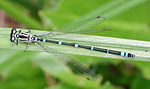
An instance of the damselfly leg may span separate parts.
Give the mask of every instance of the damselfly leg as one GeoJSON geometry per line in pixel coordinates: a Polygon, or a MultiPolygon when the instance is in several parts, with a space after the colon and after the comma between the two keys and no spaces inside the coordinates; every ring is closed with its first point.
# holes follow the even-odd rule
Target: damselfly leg
{"type": "Polygon", "coordinates": [[[24,42],[24,43],[26,46],[24,50],[24,52],[28,49],[29,45],[28,43],[24,42]]]}
{"type": "Polygon", "coordinates": [[[16,41],[16,45],[18,45],[18,40],[19,42],[18,38],[16,41]]]}
{"type": "Polygon", "coordinates": [[[18,33],[21,33],[21,30],[19,30],[18,33]]]}

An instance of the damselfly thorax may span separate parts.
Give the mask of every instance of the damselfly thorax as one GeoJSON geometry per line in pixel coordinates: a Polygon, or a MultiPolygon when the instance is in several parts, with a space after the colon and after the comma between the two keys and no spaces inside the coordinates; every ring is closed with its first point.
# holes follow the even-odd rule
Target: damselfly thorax
{"type": "Polygon", "coordinates": [[[34,36],[32,34],[26,33],[22,33],[20,34],[16,34],[16,38],[20,40],[22,42],[34,42],[33,38],[34,40],[34,36]]]}

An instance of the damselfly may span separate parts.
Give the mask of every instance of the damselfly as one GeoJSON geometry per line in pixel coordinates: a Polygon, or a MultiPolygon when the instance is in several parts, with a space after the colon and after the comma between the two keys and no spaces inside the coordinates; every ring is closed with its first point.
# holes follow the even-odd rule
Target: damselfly
{"type": "MultiPolygon", "coordinates": [[[[26,44],[26,46],[25,50],[29,47],[28,43],[33,43],[39,47],[44,50],[48,53],[52,54],[59,60],[63,63],[70,66],[79,72],[88,75],[87,79],[90,80],[92,77],[92,79],[96,79],[95,73],[92,70],[88,69],[88,68],[77,61],[69,56],[56,50],[52,48],[50,48],[46,46],[43,44],[41,43],[43,42],[56,44],[60,45],[73,46],[71,47],[81,48],[93,51],[103,52],[105,53],[112,54],[128,58],[134,58],[135,56],[134,54],[112,50],[101,48],[96,47],[92,46],[81,45],[76,43],[71,43],[58,41],[54,40],[46,39],[42,38],[42,36],[47,35],[51,35],[50,33],[46,34],[36,35],[34,35],[30,33],[32,31],[25,32],[21,32],[21,30],[17,31],[16,27],[15,29],[14,27],[11,31],[10,37],[10,41],[16,43],[18,46],[18,41],[20,40],[22,42],[26,44]]],[[[100,20],[97,20],[98,19],[101,17],[96,17],[96,20],[98,21],[100,21],[100,23],[104,21],[104,19],[100,20]]],[[[79,29],[80,25],[78,25],[77,28],[79,29]]],[[[89,25],[92,26],[96,24],[91,24],[93,25],[89,25]]],[[[88,22],[87,24],[89,24],[88,22]]],[[[89,27],[88,25],[87,27],[89,27]]]]}

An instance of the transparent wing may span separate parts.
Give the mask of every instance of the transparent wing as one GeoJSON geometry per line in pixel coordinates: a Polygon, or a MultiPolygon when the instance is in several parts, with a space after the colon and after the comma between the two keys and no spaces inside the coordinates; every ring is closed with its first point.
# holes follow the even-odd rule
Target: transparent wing
{"type": "Polygon", "coordinates": [[[106,20],[106,17],[98,16],[94,17],[92,17],[92,18],[79,21],[75,22],[63,27],[63,28],[58,29],[58,31],[65,32],[75,32],[87,30],[87,29],[98,25],[102,23],[106,20]]]}
{"type": "Polygon", "coordinates": [[[64,35],[68,33],[88,33],[93,32],[91,33],[96,32],[100,32],[101,31],[112,30],[110,28],[106,29],[107,28],[103,29],[99,29],[89,30],[87,29],[98,25],[102,23],[106,20],[106,17],[98,16],[97,17],[89,18],[91,19],[86,19],[81,21],[75,22],[66,26],[62,28],[53,30],[55,32],[50,32],[46,34],[39,35],[37,36],[44,37],[50,37],[55,36],[64,35]],[[66,32],[64,33],[54,33],[58,31],[59,32],[66,32]]]}
{"type": "Polygon", "coordinates": [[[84,33],[94,33],[102,31],[104,31],[108,30],[106,31],[111,30],[113,29],[93,29],[95,30],[90,30],[80,31],[74,32],[62,33],[50,32],[46,34],[40,34],[35,36],[45,38],[52,37],[56,36],[55,37],[57,36],[66,35],[70,33],[77,33],[75,34],[84,33]]]}
{"type": "Polygon", "coordinates": [[[67,55],[65,55],[65,54],[58,51],[54,49],[48,47],[38,42],[39,43],[36,42],[35,44],[41,48],[46,51],[46,52],[51,54],[64,64],[70,67],[74,70],[82,74],[85,74],[88,80],[95,80],[96,78],[95,73],[91,70],[87,68],[87,67],[83,65],[79,62],[67,55]]]}

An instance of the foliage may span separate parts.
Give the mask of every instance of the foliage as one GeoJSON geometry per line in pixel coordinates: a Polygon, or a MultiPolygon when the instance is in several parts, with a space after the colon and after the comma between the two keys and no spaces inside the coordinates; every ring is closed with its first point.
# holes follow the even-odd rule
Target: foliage
{"type": "MultiPolygon", "coordinates": [[[[5,47],[0,49],[0,54],[1,58],[0,63],[0,88],[3,89],[39,89],[85,89],[125,89],[129,88],[134,89],[139,89],[143,88],[147,89],[150,88],[150,77],[149,73],[150,63],[146,61],[147,62],[135,61],[126,61],[116,60],[108,58],[101,58],[88,56],[70,55],[72,56],[80,61],[84,64],[97,69],[96,73],[102,75],[102,80],[96,81],[88,81],[81,76],[73,72],[68,68],[60,63],[55,59],[48,55],[42,52],[29,51],[25,52],[16,49],[12,51],[12,47],[17,47],[12,44],[8,44],[9,40],[3,40],[8,34],[7,30],[1,30],[0,37],[1,40],[0,45],[1,46],[5,47]],[[3,46],[6,45],[6,47],[3,46]],[[11,48],[8,47],[11,46],[11,48]]],[[[0,8],[6,12],[10,16],[19,22],[28,26],[33,29],[46,30],[54,29],[56,27],[62,27],[75,20],[74,24],[88,18],[99,15],[105,16],[109,19],[100,26],[93,28],[112,28],[112,31],[99,32],[95,33],[84,33],[90,35],[98,35],[105,36],[122,38],[138,40],[146,41],[150,41],[149,36],[150,30],[149,21],[150,23],[149,13],[150,15],[149,9],[150,1],[142,0],[80,0],[21,0],[0,0],[0,8]]],[[[24,48],[24,45],[20,46],[24,48]]]]}

